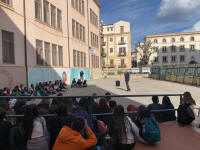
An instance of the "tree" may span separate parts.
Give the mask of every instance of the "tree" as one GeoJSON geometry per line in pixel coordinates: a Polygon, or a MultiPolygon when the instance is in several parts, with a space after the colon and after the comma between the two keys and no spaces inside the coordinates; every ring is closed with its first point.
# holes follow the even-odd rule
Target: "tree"
{"type": "Polygon", "coordinates": [[[153,53],[155,53],[155,47],[152,46],[152,42],[150,41],[145,41],[144,43],[138,42],[136,45],[136,53],[139,54],[139,65],[143,66],[147,66],[149,64],[150,58],[153,53]]]}

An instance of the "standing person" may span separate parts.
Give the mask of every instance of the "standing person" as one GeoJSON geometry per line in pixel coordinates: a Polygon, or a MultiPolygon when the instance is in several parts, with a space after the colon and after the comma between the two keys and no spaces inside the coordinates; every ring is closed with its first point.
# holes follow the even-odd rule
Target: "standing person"
{"type": "Polygon", "coordinates": [[[129,83],[130,77],[130,75],[128,71],[125,71],[124,75],[125,79],[126,87],[127,87],[127,91],[130,91],[129,83]]]}
{"type": "Polygon", "coordinates": [[[83,83],[84,81],[84,72],[82,70],[80,73],[80,79],[83,83]]]}
{"type": "Polygon", "coordinates": [[[63,127],[60,132],[53,147],[53,150],[85,150],[94,146],[97,144],[97,140],[95,135],[89,127],[88,128],[87,121],[82,118],[75,118],[72,123],[71,126],[72,127],[63,126],[63,127]],[[88,139],[84,139],[80,133],[81,132],[84,130],[86,130],[86,133],[88,137],[88,139]]]}
{"type": "Polygon", "coordinates": [[[22,124],[22,129],[24,130],[26,141],[27,139],[27,150],[48,150],[48,144],[46,136],[47,135],[47,131],[45,119],[43,117],[39,117],[39,115],[37,107],[35,104],[32,104],[27,106],[25,111],[24,118],[22,124]]]}

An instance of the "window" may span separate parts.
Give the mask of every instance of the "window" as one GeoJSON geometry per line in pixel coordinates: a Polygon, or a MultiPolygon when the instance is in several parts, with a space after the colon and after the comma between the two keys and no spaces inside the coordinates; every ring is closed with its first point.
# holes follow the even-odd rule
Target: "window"
{"type": "Polygon", "coordinates": [[[172,37],[171,42],[175,42],[175,38],[173,38],[172,37]]]}
{"type": "Polygon", "coordinates": [[[121,65],[122,67],[125,63],[124,59],[121,59],[121,65]]]}
{"type": "Polygon", "coordinates": [[[120,47],[119,50],[119,54],[123,54],[122,53],[126,54],[126,47],[120,47]]]}
{"type": "MultiPolygon", "coordinates": [[[[97,27],[98,27],[98,17],[95,12],[91,9],[90,10],[90,22],[97,27]]],[[[111,29],[111,31],[112,31],[112,30],[111,29]]]]}
{"type": "Polygon", "coordinates": [[[36,59],[37,65],[43,65],[43,52],[42,41],[36,40],[36,59]]]}
{"type": "Polygon", "coordinates": [[[158,47],[154,47],[154,51],[157,52],[158,52],[159,47],[158,49],[158,47]]]}
{"type": "Polygon", "coordinates": [[[110,42],[113,42],[113,38],[110,38],[110,42]]]}
{"type": "Polygon", "coordinates": [[[176,52],[176,46],[172,45],[171,48],[171,52],[176,52]]]}
{"type": "Polygon", "coordinates": [[[80,66],[83,66],[83,54],[84,53],[80,52],[80,66]]]}
{"type": "Polygon", "coordinates": [[[56,7],[52,5],[51,6],[51,25],[54,27],[56,27],[56,7]]]}
{"type": "Polygon", "coordinates": [[[180,52],[184,52],[185,51],[185,47],[186,46],[182,45],[180,47],[180,52]]]}
{"type": "Polygon", "coordinates": [[[163,39],[163,43],[166,43],[166,39],[163,39]]]}
{"type": "Polygon", "coordinates": [[[84,1],[85,0],[82,0],[82,12],[80,12],[84,15],[85,14],[84,1]]]}
{"type": "Polygon", "coordinates": [[[171,58],[171,62],[174,63],[176,62],[176,56],[172,56],[171,58]]]}
{"type": "Polygon", "coordinates": [[[114,65],[114,63],[113,59],[110,59],[110,65],[114,65]]]}
{"type": "Polygon", "coordinates": [[[180,62],[185,62],[185,57],[186,56],[182,55],[180,57],[180,62]]]}
{"type": "Polygon", "coordinates": [[[43,8],[44,14],[44,22],[48,24],[49,24],[49,3],[45,0],[44,1],[43,6],[44,4],[43,8]]]}
{"type": "Polygon", "coordinates": [[[121,43],[124,43],[124,37],[121,37],[121,43]]]}
{"type": "Polygon", "coordinates": [[[163,57],[162,61],[163,63],[167,63],[167,56],[163,56],[162,59],[163,57]]]}
{"type": "Polygon", "coordinates": [[[57,10],[57,28],[61,30],[62,30],[62,11],[58,9],[57,10]]]}
{"type": "Polygon", "coordinates": [[[181,36],[180,41],[182,41],[183,43],[184,39],[183,36],[182,38],[181,36]]]}
{"type": "Polygon", "coordinates": [[[113,53],[113,48],[110,48],[110,53],[113,53]]]}
{"type": "Polygon", "coordinates": [[[38,20],[42,20],[42,9],[41,0],[35,0],[35,18],[40,19],[38,20]]]}
{"type": "Polygon", "coordinates": [[[53,44],[52,47],[52,64],[53,66],[57,66],[58,65],[57,62],[57,46],[53,44]]]}
{"type": "Polygon", "coordinates": [[[193,51],[195,50],[195,45],[190,45],[190,50],[193,51]]]}
{"type": "Polygon", "coordinates": [[[10,6],[12,6],[12,0],[0,0],[0,2],[2,2],[10,6]]]}
{"type": "Polygon", "coordinates": [[[76,22],[76,36],[79,40],[79,24],[80,23],[76,22]]]}
{"type": "Polygon", "coordinates": [[[191,37],[190,40],[193,41],[196,39],[193,37],[191,37]]]}
{"type": "Polygon", "coordinates": [[[73,63],[75,68],[77,65],[76,61],[77,63],[77,58],[76,54],[77,56],[76,50],[73,50],[73,63]]]}
{"type": "Polygon", "coordinates": [[[86,53],[84,53],[84,67],[86,67],[86,53]]]}
{"type": "Polygon", "coordinates": [[[167,47],[165,46],[163,46],[162,52],[165,53],[167,53],[167,47]]]}
{"type": "Polygon", "coordinates": [[[120,26],[120,32],[124,32],[124,26],[120,26]]]}
{"type": "Polygon", "coordinates": [[[72,34],[75,38],[76,34],[76,33],[75,30],[76,32],[75,26],[76,28],[76,24],[75,20],[72,19],[72,34]]]}
{"type": "Polygon", "coordinates": [[[81,52],[77,51],[77,66],[80,67],[80,53],[81,52]]]}
{"type": "Polygon", "coordinates": [[[71,0],[71,3],[73,7],[74,8],[82,14],[84,15],[84,0],[71,0]]]}
{"type": "Polygon", "coordinates": [[[48,65],[49,67],[50,63],[50,43],[45,42],[45,65],[48,65]]]}
{"type": "Polygon", "coordinates": [[[98,36],[91,32],[91,45],[95,47],[98,47],[98,36]]]}
{"type": "Polygon", "coordinates": [[[3,63],[14,64],[14,60],[15,62],[14,57],[14,33],[10,32],[9,32],[2,30],[2,51],[3,59],[3,63]]]}
{"type": "Polygon", "coordinates": [[[63,66],[63,47],[62,46],[58,46],[59,56],[59,66],[63,66]]]}
{"type": "Polygon", "coordinates": [[[85,27],[83,27],[83,41],[85,41],[85,27]]]}
{"type": "Polygon", "coordinates": [[[156,39],[154,39],[154,43],[158,43],[158,40],[156,39]]]}
{"type": "Polygon", "coordinates": [[[107,31],[109,31],[109,27],[107,27],[107,31]]]}
{"type": "Polygon", "coordinates": [[[159,61],[159,57],[155,57],[154,59],[154,63],[158,63],[159,61]]]}

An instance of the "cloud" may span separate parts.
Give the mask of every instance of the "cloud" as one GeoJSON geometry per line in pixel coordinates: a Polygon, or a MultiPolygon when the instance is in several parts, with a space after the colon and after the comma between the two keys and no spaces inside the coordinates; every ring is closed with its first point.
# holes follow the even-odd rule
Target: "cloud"
{"type": "Polygon", "coordinates": [[[194,24],[192,28],[184,30],[182,31],[185,32],[196,31],[200,31],[200,21],[198,21],[198,22],[194,24]]]}
{"type": "Polygon", "coordinates": [[[197,17],[199,17],[200,11],[199,12],[200,4],[200,0],[162,0],[156,17],[156,21],[161,22],[173,22],[188,21],[193,19],[197,17]],[[192,14],[192,18],[191,16],[192,14]]]}

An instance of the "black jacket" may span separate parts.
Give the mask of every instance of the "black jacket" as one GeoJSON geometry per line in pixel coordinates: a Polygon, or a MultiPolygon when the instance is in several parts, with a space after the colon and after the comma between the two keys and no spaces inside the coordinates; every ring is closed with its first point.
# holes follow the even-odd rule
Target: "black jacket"
{"type": "MultiPolygon", "coordinates": [[[[170,111],[166,112],[163,112],[163,114],[164,120],[162,121],[171,121],[176,120],[175,111],[170,111]]],[[[166,109],[174,109],[174,107],[173,106],[169,107],[164,106],[161,108],[166,109]]]]}
{"type": "Polygon", "coordinates": [[[0,121],[0,149],[3,150],[4,150],[8,147],[9,143],[9,133],[12,126],[10,122],[8,121],[0,121]]]}
{"type": "Polygon", "coordinates": [[[50,136],[49,147],[50,150],[52,150],[53,146],[60,131],[63,126],[65,125],[69,127],[71,126],[71,121],[72,123],[73,118],[72,116],[62,117],[54,116],[56,117],[52,117],[47,120],[47,128],[49,132],[50,136]]]}
{"type": "MultiPolygon", "coordinates": [[[[164,117],[163,112],[157,112],[153,113],[155,117],[158,122],[163,122],[164,121],[164,117]]],[[[163,109],[161,104],[153,103],[154,104],[150,104],[148,107],[149,110],[159,110],[163,109]]]]}

